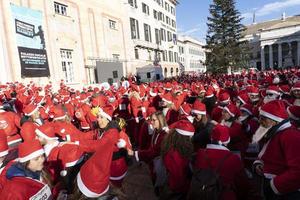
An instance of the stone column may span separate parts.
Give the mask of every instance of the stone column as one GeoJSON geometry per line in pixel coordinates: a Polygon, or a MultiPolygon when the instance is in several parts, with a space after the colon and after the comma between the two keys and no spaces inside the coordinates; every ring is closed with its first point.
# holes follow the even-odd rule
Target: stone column
{"type": "Polygon", "coordinates": [[[300,66],[300,41],[297,41],[297,62],[298,60],[297,65],[300,66]]]}
{"type": "Polygon", "coordinates": [[[264,50],[264,46],[261,46],[261,70],[264,70],[265,68],[265,57],[264,50]]]}
{"type": "Polygon", "coordinates": [[[282,45],[280,42],[278,45],[278,68],[282,68],[283,67],[282,62],[282,45]]]}
{"type": "Polygon", "coordinates": [[[273,52],[272,45],[273,44],[269,45],[269,66],[272,70],[273,68],[273,52]]]}

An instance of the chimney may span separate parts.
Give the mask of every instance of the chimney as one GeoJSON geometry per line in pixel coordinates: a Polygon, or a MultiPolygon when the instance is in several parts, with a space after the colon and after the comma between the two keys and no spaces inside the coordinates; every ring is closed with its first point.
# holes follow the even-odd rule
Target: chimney
{"type": "Polygon", "coordinates": [[[283,11],[281,20],[284,21],[286,20],[286,13],[284,12],[283,11]]]}

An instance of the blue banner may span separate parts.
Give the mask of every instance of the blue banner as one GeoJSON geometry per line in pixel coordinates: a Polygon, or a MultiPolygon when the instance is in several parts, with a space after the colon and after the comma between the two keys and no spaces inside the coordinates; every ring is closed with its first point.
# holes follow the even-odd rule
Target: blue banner
{"type": "Polygon", "coordinates": [[[45,77],[50,76],[45,41],[44,33],[42,23],[42,12],[24,7],[22,7],[11,4],[11,9],[15,27],[14,25],[16,36],[17,44],[19,55],[21,67],[21,77],[45,77]]]}

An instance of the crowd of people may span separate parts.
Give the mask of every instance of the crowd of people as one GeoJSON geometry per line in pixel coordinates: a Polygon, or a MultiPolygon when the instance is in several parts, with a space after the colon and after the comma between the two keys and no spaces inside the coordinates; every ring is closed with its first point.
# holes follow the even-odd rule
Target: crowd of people
{"type": "Polygon", "coordinates": [[[140,83],[131,78],[123,80],[119,87],[90,87],[77,90],[67,86],[62,79],[59,91],[53,91],[51,82],[42,88],[31,81],[28,85],[18,82],[7,83],[0,86],[0,200],[51,199],[126,199],[126,193],[119,197],[123,192],[122,184],[131,165],[143,162],[148,166],[155,194],[159,200],[191,200],[212,199],[233,200],[238,199],[295,200],[300,198],[300,70],[296,68],[290,69],[243,73],[239,75],[220,74],[216,75],[185,75],[162,81],[147,83],[140,83]]]}

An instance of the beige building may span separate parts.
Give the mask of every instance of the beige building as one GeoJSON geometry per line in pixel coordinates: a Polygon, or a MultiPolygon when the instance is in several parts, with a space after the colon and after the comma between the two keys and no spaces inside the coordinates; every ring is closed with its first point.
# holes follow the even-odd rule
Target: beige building
{"type": "Polygon", "coordinates": [[[127,58],[129,49],[127,49],[129,37],[129,23],[124,3],[120,3],[120,0],[47,0],[0,0],[0,7],[0,82],[15,81],[29,82],[31,80],[41,84],[51,81],[56,82],[63,79],[70,85],[74,85],[94,83],[97,78],[95,71],[100,69],[95,68],[96,61],[109,62],[119,60],[122,64],[124,74],[126,74],[129,68],[127,58]],[[21,68],[17,45],[15,29],[15,23],[12,16],[11,4],[37,10],[42,12],[42,18],[45,41],[50,73],[50,77],[32,78],[21,77],[21,68]]]}
{"type": "Polygon", "coordinates": [[[255,23],[248,26],[245,32],[245,39],[249,41],[252,51],[251,57],[250,66],[260,69],[273,69],[289,67],[294,66],[300,66],[300,16],[296,16],[286,17],[284,13],[281,19],[272,20],[259,23],[255,23]]]}

